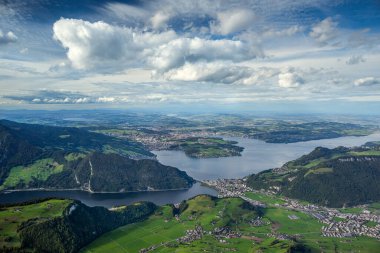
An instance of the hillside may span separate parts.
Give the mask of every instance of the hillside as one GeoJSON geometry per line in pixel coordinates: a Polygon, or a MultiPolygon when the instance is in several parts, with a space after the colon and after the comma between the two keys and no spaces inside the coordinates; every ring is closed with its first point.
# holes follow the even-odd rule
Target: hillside
{"type": "MultiPolygon", "coordinates": [[[[45,149],[59,149],[69,151],[94,151],[111,153],[112,152],[131,157],[151,157],[154,155],[143,148],[141,144],[127,140],[123,140],[110,136],[88,131],[84,129],[73,127],[61,127],[44,125],[19,123],[6,120],[0,120],[0,125],[2,126],[2,130],[13,136],[16,136],[24,140],[33,146],[45,149]]],[[[2,136],[5,133],[1,133],[2,136]]]]}
{"type": "Polygon", "coordinates": [[[0,226],[2,230],[0,234],[0,252],[46,252],[63,253],[78,252],[80,248],[86,245],[101,235],[120,226],[145,219],[155,211],[156,207],[153,203],[147,202],[141,202],[128,206],[120,207],[111,211],[102,207],[89,207],[77,201],[54,199],[47,200],[38,200],[34,202],[15,205],[11,205],[2,207],[1,212],[0,226]]]}
{"type": "Polygon", "coordinates": [[[280,168],[264,171],[255,175],[251,175],[248,179],[248,183],[252,188],[257,190],[264,189],[272,191],[289,197],[303,200],[318,204],[334,207],[350,206],[378,201],[380,200],[380,186],[378,183],[380,180],[380,152],[378,146],[373,144],[367,144],[360,147],[352,148],[339,147],[334,149],[330,149],[319,147],[310,153],[295,160],[287,163],[280,168]]]}
{"type": "Polygon", "coordinates": [[[192,185],[193,179],[184,172],[169,166],[165,166],[154,160],[148,159],[135,160],[128,157],[127,153],[133,150],[140,152],[141,156],[150,154],[139,146],[116,138],[75,128],[68,128],[23,124],[7,121],[0,121],[0,149],[0,190],[40,188],[51,189],[81,189],[89,191],[115,192],[188,188],[192,185]]]}
{"type": "Polygon", "coordinates": [[[143,222],[124,226],[102,236],[82,250],[87,253],[120,252],[129,252],[133,253],[144,252],[265,252],[270,246],[270,252],[306,252],[304,247],[290,238],[286,240],[278,240],[274,238],[269,238],[265,235],[276,229],[271,228],[269,218],[262,218],[263,213],[261,209],[253,206],[239,198],[227,198],[219,199],[204,195],[201,195],[182,203],[179,209],[168,205],[160,207],[156,213],[143,222]]]}
{"type": "Polygon", "coordinates": [[[57,189],[80,189],[92,192],[117,192],[136,191],[157,190],[178,189],[189,188],[195,181],[184,172],[172,167],[163,165],[156,161],[149,159],[135,160],[115,154],[105,154],[96,152],[88,154],[54,152],[49,158],[39,159],[29,165],[12,167],[8,175],[0,187],[0,189],[27,189],[34,188],[57,189]]]}

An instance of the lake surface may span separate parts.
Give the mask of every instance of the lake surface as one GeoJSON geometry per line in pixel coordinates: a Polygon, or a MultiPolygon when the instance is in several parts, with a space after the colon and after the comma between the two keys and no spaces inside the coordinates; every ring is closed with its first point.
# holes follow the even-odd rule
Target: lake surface
{"type": "Polygon", "coordinates": [[[26,191],[12,192],[0,194],[0,204],[11,203],[18,203],[34,199],[52,197],[76,199],[89,206],[103,206],[107,208],[122,205],[127,205],[139,201],[149,201],[158,205],[179,203],[182,201],[201,194],[207,194],[215,196],[218,195],[216,191],[210,188],[203,186],[199,183],[195,183],[193,187],[187,190],[179,190],[155,192],[122,193],[92,193],[81,191],[26,191]]]}
{"type": "MultiPolygon", "coordinates": [[[[345,137],[330,139],[284,144],[273,144],[258,140],[241,138],[224,138],[237,141],[239,145],[245,148],[240,157],[198,159],[187,157],[183,151],[154,151],[159,161],[163,164],[173,166],[185,171],[191,176],[197,179],[239,178],[268,169],[281,166],[286,162],[297,158],[312,151],[316,147],[321,146],[331,148],[339,146],[358,146],[370,141],[380,141],[380,133],[376,133],[368,136],[358,137],[345,137]]],[[[0,204],[9,203],[16,203],[39,198],[54,197],[77,199],[90,206],[100,206],[109,207],[121,205],[126,205],[138,201],[150,201],[160,205],[170,203],[178,203],[184,200],[200,194],[218,195],[216,191],[197,183],[192,188],[185,190],[154,192],[122,193],[90,193],[82,191],[23,191],[0,194],[0,204]]]]}
{"type": "Polygon", "coordinates": [[[316,147],[321,146],[331,148],[342,146],[350,147],[355,146],[359,146],[369,141],[380,141],[380,133],[377,133],[367,136],[356,137],[352,136],[320,140],[292,143],[287,144],[269,143],[260,140],[241,138],[225,138],[225,139],[238,141],[238,145],[245,148],[240,157],[210,158],[203,159],[191,158],[187,156],[181,151],[154,151],[153,153],[157,155],[158,160],[163,164],[173,166],[185,171],[191,176],[197,179],[235,178],[239,178],[268,169],[282,166],[286,162],[297,158],[312,151],[316,147]]]}

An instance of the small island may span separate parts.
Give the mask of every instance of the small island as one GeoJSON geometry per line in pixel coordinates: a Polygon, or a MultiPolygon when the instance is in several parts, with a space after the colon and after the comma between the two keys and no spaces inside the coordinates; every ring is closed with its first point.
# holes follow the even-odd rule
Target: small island
{"type": "Polygon", "coordinates": [[[235,141],[231,141],[213,137],[208,138],[204,137],[188,137],[190,138],[176,140],[176,144],[171,145],[168,150],[179,150],[184,151],[187,156],[194,158],[216,158],[220,157],[241,156],[241,152],[245,149],[244,148],[236,145],[238,143],[235,141]]]}

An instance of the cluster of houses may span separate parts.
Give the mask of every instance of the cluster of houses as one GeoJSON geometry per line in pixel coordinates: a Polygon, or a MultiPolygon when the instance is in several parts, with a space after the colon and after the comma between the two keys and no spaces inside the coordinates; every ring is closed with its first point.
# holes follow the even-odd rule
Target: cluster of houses
{"type": "MultiPolygon", "coordinates": [[[[322,228],[321,234],[326,237],[344,237],[367,236],[380,239],[380,216],[372,213],[366,209],[360,214],[344,213],[340,212],[338,209],[323,207],[317,205],[300,203],[299,201],[283,197],[284,204],[274,204],[276,206],[305,213],[319,220],[319,222],[326,224],[322,228]],[[369,221],[373,225],[368,225],[369,221]]],[[[244,179],[219,179],[217,180],[209,180],[201,181],[205,184],[216,189],[219,193],[218,197],[222,198],[227,197],[239,197],[255,206],[266,207],[263,203],[243,196],[245,192],[254,192],[250,187],[246,186],[244,179]]],[[[239,232],[235,231],[228,227],[217,227],[210,231],[206,231],[200,226],[196,226],[195,229],[187,230],[185,235],[175,240],[179,243],[189,243],[193,241],[201,239],[204,234],[212,235],[221,243],[226,243],[228,238],[238,238],[242,236],[239,232]]],[[[299,235],[289,235],[277,233],[268,234],[269,237],[273,237],[280,240],[287,240],[299,237],[299,235]]],[[[268,225],[271,223],[262,219],[262,217],[258,217],[248,222],[252,226],[261,226],[268,225]]],[[[145,253],[156,249],[166,244],[162,243],[140,250],[140,253],[145,253]]],[[[288,216],[290,220],[296,220],[300,218],[293,214],[288,216]]],[[[179,220],[178,216],[174,217],[179,220]]],[[[267,192],[266,194],[272,195],[267,192]]]]}
{"type": "Polygon", "coordinates": [[[276,233],[270,233],[266,235],[269,237],[276,238],[278,240],[289,240],[294,239],[299,237],[297,236],[291,236],[286,234],[276,233]]]}
{"type": "Polygon", "coordinates": [[[280,206],[288,209],[300,211],[308,214],[319,220],[322,223],[327,224],[322,227],[322,235],[326,237],[343,237],[366,236],[375,238],[380,239],[380,215],[371,214],[369,210],[363,210],[363,212],[358,214],[347,213],[343,213],[336,209],[323,207],[311,204],[302,204],[295,200],[284,198],[285,203],[280,206]],[[373,222],[376,226],[369,226],[365,225],[369,222],[373,222]]]}
{"type": "Polygon", "coordinates": [[[147,128],[141,129],[137,128],[126,128],[124,132],[123,131],[106,133],[107,135],[120,138],[127,138],[141,143],[145,146],[152,150],[166,150],[171,146],[177,144],[177,140],[184,139],[192,137],[208,137],[213,134],[206,131],[202,130],[194,132],[190,131],[186,131],[182,132],[178,131],[168,131],[168,129],[157,128],[151,127],[153,128],[147,128]]]}
{"type": "MultiPolygon", "coordinates": [[[[336,209],[323,207],[317,205],[300,203],[299,201],[283,197],[284,203],[282,204],[275,204],[275,206],[282,207],[288,209],[302,212],[310,215],[326,225],[322,227],[322,235],[330,237],[341,237],[368,236],[380,239],[380,215],[372,214],[367,210],[364,210],[361,214],[343,213],[336,209]],[[371,226],[367,225],[368,222],[372,222],[377,225],[371,226]]],[[[216,180],[206,180],[202,182],[216,189],[219,193],[218,197],[240,197],[253,205],[265,207],[265,205],[259,201],[253,200],[244,196],[244,192],[254,192],[250,187],[246,186],[244,179],[220,179],[216,180]]],[[[292,214],[288,219],[295,220],[299,218],[292,214]]],[[[260,220],[256,220],[252,224],[260,224],[260,220]]],[[[260,192],[270,195],[273,194],[270,192],[260,192]]]]}
{"type": "Polygon", "coordinates": [[[244,179],[219,179],[215,180],[207,180],[201,181],[205,184],[217,190],[219,194],[218,195],[219,198],[230,197],[241,197],[246,192],[251,192],[252,188],[248,187],[245,182],[244,179]]]}
{"type": "Polygon", "coordinates": [[[231,228],[227,227],[216,227],[218,228],[214,228],[214,230],[209,234],[212,234],[219,242],[223,243],[227,242],[223,239],[226,238],[239,238],[243,235],[241,233],[234,231],[231,228]]]}
{"type": "Polygon", "coordinates": [[[249,223],[251,226],[256,227],[268,225],[271,223],[268,221],[263,220],[262,217],[257,217],[256,219],[252,219],[249,223]]]}
{"type": "Polygon", "coordinates": [[[194,241],[197,240],[201,239],[203,235],[205,232],[202,227],[202,226],[197,225],[195,228],[196,229],[188,230],[187,230],[185,235],[177,239],[176,241],[180,243],[189,243],[194,241]]]}
{"type": "Polygon", "coordinates": [[[327,225],[322,227],[322,235],[328,237],[344,237],[363,236],[367,236],[375,238],[380,239],[380,226],[379,224],[373,227],[369,227],[364,224],[361,222],[354,220],[347,220],[349,221],[344,221],[332,222],[327,225]]]}

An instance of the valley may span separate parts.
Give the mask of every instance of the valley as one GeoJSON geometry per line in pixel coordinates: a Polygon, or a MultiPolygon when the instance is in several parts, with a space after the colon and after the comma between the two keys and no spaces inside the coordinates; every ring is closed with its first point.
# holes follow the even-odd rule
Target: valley
{"type": "Polygon", "coordinates": [[[256,123],[240,118],[247,128],[254,129],[251,124],[265,125],[273,130],[261,129],[269,135],[256,136],[248,134],[241,128],[232,130],[227,126],[239,118],[234,116],[200,118],[192,117],[177,118],[172,116],[155,122],[156,126],[151,126],[149,121],[139,125],[105,127],[106,123],[87,126],[81,121],[75,127],[73,121],[64,127],[1,121],[1,133],[3,152],[0,201],[3,220],[0,224],[0,252],[25,252],[49,248],[48,252],[235,252],[343,252],[371,252],[380,246],[380,215],[377,176],[380,162],[379,135],[373,126],[326,123],[293,123],[294,128],[281,121],[260,120],[256,123]],[[298,139],[296,131],[305,137],[306,128],[326,136],[339,138],[312,140],[319,135],[313,135],[305,139],[298,139]],[[215,122],[226,124],[226,128],[216,130],[215,122]],[[288,139],[290,143],[282,143],[281,138],[288,139]],[[95,220],[101,221],[98,226],[93,225],[95,220]],[[22,203],[6,201],[19,199],[22,203]],[[48,237],[53,243],[47,247],[48,237]],[[335,132],[331,136],[324,131],[335,132]],[[355,194],[356,188],[363,194],[355,194]],[[38,240],[32,240],[38,234],[38,240]]]}

